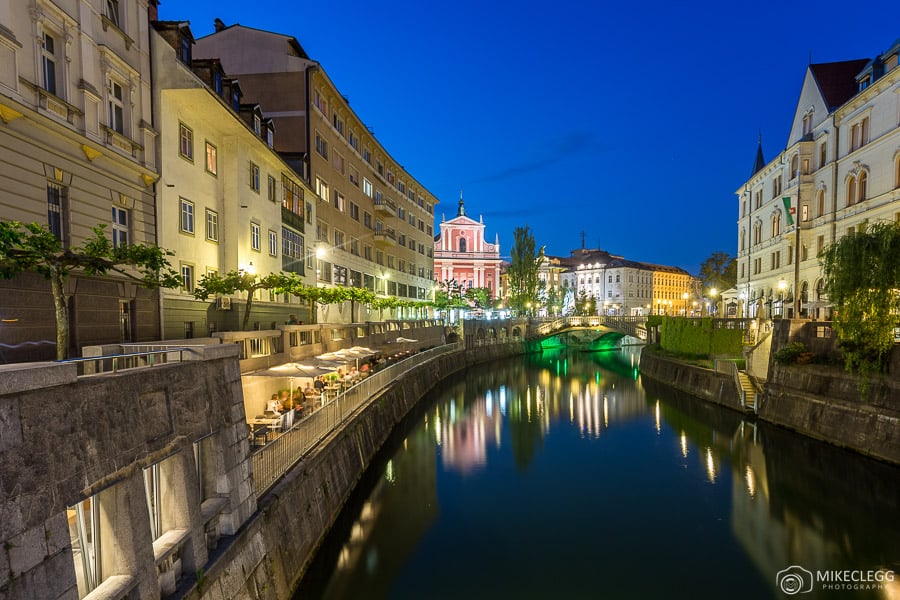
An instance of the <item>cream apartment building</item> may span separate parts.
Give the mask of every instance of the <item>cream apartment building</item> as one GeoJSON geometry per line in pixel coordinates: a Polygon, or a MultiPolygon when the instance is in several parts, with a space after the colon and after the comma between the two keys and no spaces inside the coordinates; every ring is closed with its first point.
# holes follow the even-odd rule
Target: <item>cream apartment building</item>
{"type": "MultiPolygon", "coordinates": [[[[0,219],[45,224],[68,247],[79,247],[94,226],[103,225],[114,243],[157,242],[153,192],[157,176],[157,131],[151,111],[150,49],[148,43],[148,9],[155,9],[155,0],[52,0],[14,1],[0,1],[0,219]]],[[[65,290],[70,297],[71,355],[79,355],[83,345],[159,339],[160,326],[157,291],[145,290],[124,278],[71,276],[65,290]]],[[[54,308],[47,281],[36,275],[21,275],[12,280],[0,282],[0,362],[47,359],[56,357],[54,308]]]]}
{"type": "MultiPolygon", "coordinates": [[[[266,104],[279,132],[288,132],[276,139],[275,148],[296,171],[306,176],[316,196],[315,246],[317,284],[359,287],[407,300],[430,300],[433,287],[433,215],[437,199],[387,152],[343,96],[321,65],[309,57],[295,37],[217,22],[215,34],[197,40],[195,56],[218,57],[227,71],[239,79],[246,98],[266,104]]],[[[367,309],[351,317],[345,312],[322,315],[326,320],[369,320],[367,309]]]]}
{"type": "MultiPolygon", "coordinates": [[[[270,273],[293,272],[305,278],[308,285],[315,285],[314,255],[308,242],[316,212],[311,190],[274,149],[277,130],[258,104],[244,104],[239,82],[229,76],[218,59],[194,59],[192,55],[193,36],[187,23],[169,21],[154,23],[153,47],[157,120],[160,125],[161,179],[158,187],[159,243],[175,252],[172,261],[180,271],[185,285],[179,290],[164,290],[162,307],[166,338],[205,337],[217,331],[240,329],[246,298],[245,294],[212,298],[208,301],[196,300],[191,293],[204,274],[241,270],[261,277],[270,273]]],[[[266,329],[287,321],[291,313],[310,323],[307,304],[290,297],[277,296],[268,290],[257,290],[249,322],[256,329],[266,329]]]]}
{"type": "Polygon", "coordinates": [[[875,222],[900,219],[900,126],[898,54],[900,39],[876,58],[808,65],[785,149],[766,164],[759,148],[752,176],[738,190],[738,313],[747,317],[792,316],[826,318],[830,315],[819,258],[826,246],[875,222]]]}

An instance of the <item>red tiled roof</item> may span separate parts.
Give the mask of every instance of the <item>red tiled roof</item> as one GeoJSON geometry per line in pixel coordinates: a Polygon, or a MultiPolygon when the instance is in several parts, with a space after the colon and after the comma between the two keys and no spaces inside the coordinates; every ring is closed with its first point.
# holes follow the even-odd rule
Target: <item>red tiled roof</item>
{"type": "Polygon", "coordinates": [[[859,92],[858,84],[855,78],[868,63],[870,59],[858,59],[854,60],[828,63],[813,64],[809,66],[816,80],[830,111],[842,105],[859,92]]]}

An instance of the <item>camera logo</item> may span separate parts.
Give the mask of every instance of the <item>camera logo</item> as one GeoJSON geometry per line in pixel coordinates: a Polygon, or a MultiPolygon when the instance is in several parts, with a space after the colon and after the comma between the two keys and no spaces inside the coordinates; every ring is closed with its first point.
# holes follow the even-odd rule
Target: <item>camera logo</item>
{"type": "Polygon", "coordinates": [[[807,593],[813,591],[813,573],[798,565],[793,565],[777,573],[776,578],[776,584],[781,591],[787,595],[794,595],[802,593],[807,593]]]}

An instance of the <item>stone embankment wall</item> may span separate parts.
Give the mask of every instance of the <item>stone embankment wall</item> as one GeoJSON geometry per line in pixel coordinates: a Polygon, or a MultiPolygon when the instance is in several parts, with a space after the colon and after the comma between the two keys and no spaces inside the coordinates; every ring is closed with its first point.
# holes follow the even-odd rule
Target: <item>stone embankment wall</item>
{"type": "Polygon", "coordinates": [[[238,598],[277,600],[289,598],[334,522],[370,463],[396,427],[425,394],[443,379],[474,364],[522,354],[524,347],[521,342],[483,346],[438,357],[398,377],[390,387],[369,401],[352,421],[331,436],[284,477],[259,503],[258,510],[223,553],[208,566],[201,579],[184,595],[190,599],[227,600],[238,598]]]}
{"type": "Polygon", "coordinates": [[[94,516],[95,528],[79,551],[95,559],[102,582],[89,598],[156,598],[174,591],[178,575],[201,569],[222,536],[232,536],[257,508],[249,471],[249,447],[241,397],[238,347],[221,345],[193,349],[188,361],[79,378],[74,363],[32,363],[0,367],[0,550],[0,599],[79,598],[72,539],[76,505],[94,516]],[[146,493],[148,467],[163,491],[157,504],[158,536],[154,539],[146,493]]]}
{"type": "Polygon", "coordinates": [[[743,411],[739,397],[732,377],[712,370],[688,364],[661,356],[650,351],[641,352],[640,371],[642,375],[663,383],[671,387],[711,402],[737,410],[743,411]]]}
{"type": "Polygon", "coordinates": [[[806,435],[900,465],[900,381],[895,377],[872,377],[864,396],[861,392],[859,377],[836,367],[813,365],[794,365],[788,366],[773,364],[770,368],[770,376],[760,400],[760,418],[806,435]]]}

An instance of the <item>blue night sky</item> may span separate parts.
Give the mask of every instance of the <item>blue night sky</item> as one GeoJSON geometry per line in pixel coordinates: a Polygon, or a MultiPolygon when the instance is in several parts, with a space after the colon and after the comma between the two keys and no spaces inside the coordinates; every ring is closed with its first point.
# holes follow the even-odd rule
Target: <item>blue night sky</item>
{"type": "Polygon", "coordinates": [[[213,32],[213,19],[293,35],[325,70],[389,153],[440,200],[434,216],[454,217],[461,186],[469,216],[483,215],[489,241],[499,234],[502,254],[508,257],[514,228],[528,224],[548,254],[564,255],[584,243],[635,260],[679,266],[697,274],[701,262],[715,250],[736,254],[737,188],[749,177],[760,131],[766,161],[784,148],[807,62],[827,62],[874,57],[900,37],[895,2],[865,2],[865,10],[832,0],[816,2],[601,2],[562,0],[548,4],[506,0],[438,2],[416,0],[335,2],[170,0],[160,4],[160,19],[189,20],[196,38],[213,32]]]}

